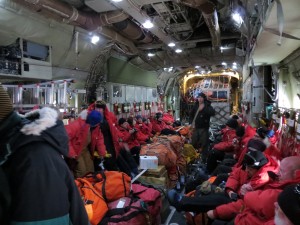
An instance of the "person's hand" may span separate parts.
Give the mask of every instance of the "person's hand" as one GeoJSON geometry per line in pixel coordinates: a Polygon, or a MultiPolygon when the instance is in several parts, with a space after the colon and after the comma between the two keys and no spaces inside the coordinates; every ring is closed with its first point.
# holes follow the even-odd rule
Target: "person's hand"
{"type": "Polygon", "coordinates": [[[252,185],[248,183],[243,185],[242,186],[240,190],[241,195],[243,195],[243,196],[248,192],[253,190],[252,186],[250,186],[252,185]]]}
{"type": "Polygon", "coordinates": [[[207,212],[207,216],[211,219],[213,220],[216,219],[214,215],[214,210],[210,210],[207,212]]]}
{"type": "Polygon", "coordinates": [[[238,197],[237,193],[236,193],[233,191],[229,191],[228,193],[228,197],[229,196],[231,200],[236,201],[237,201],[238,197]]]}
{"type": "Polygon", "coordinates": [[[130,132],[128,133],[132,134],[136,132],[136,130],[134,129],[132,129],[128,131],[130,132]]]}

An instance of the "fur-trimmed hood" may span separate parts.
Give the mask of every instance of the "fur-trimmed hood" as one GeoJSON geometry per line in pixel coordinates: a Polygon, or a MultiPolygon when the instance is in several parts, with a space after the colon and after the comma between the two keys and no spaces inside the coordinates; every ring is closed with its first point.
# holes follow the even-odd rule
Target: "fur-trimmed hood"
{"type": "Polygon", "coordinates": [[[34,146],[34,142],[45,142],[45,144],[51,145],[56,151],[65,156],[67,156],[69,151],[68,144],[68,136],[65,129],[64,125],[62,121],[58,119],[58,112],[54,109],[46,107],[44,108],[35,110],[28,113],[24,115],[17,114],[16,112],[12,112],[0,125],[0,164],[6,161],[7,157],[11,154],[16,150],[22,150],[24,145],[30,145],[34,146]]]}
{"type": "Polygon", "coordinates": [[[41,133],[47,129],[52,127],[55,126],[58,119],[58,112],[54,109],[47,107],[43,107],[45,108],[34,110],[29,112],[24,115],[18,115],[21,117],[26,119],[30,121],[30,122],[22,127],[21,132],[26,135],[37,135],[37,136],[41,135],[41,133]]]}

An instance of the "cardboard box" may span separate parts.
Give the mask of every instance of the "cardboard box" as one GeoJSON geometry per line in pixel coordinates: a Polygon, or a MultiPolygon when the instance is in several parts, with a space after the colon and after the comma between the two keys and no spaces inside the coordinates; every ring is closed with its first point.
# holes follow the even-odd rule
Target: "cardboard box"
{"type": "Polygon", "coordinates": [[[147,156],[143,155],[145,156],[140,156],[140,168],[143,169],[157,169],[158,167],[158,158],[155,156],[147,156]]]}
{"type": "Polygon", "coordinates": [[[149,169],[145,172],[144,176],[147,176],[160,177],[164,176],[164,174],[166,170],[165,166],[163,165],[158,165],[158,168],[156,169],[149,169]]]}

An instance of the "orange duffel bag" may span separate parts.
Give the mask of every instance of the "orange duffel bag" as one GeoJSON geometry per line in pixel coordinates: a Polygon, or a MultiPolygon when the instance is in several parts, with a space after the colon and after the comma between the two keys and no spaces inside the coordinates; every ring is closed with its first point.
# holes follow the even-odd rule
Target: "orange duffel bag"
{"type": "Polygon", "coordinates": [[[108,210],[108,208],[107,204],[100,193],[96,190],[90,182],[83,178],[76,178],[75,182],[79,191],[80,195],[83,200],[84,205],[90,222],[93,225],[98,225],[98,224],[103,218],[108,210]]]}
{"type": "Polygon", "coordinates": [[[120,199],[120,198],[129,196],[131,189],[131,178],[126,174],[122,172],[116,171],[101,171],[99,172],[91,173],[86,175],[84,178],[85,179],[92,183],[92,184],[97,191],[102,195],[106,202],[111,202],[120,199]]]}
{"type": "Polygon", "coordinates": [[[140,153],[140,155],[157,156],[158,158],[158,164],[166,166],[166,168],[168,168],[176,165],[177,157],[175,153],[169,148],[165,145],[161,143],[157,142],[155,143],[154,143],[142,146],[140,153]]]}

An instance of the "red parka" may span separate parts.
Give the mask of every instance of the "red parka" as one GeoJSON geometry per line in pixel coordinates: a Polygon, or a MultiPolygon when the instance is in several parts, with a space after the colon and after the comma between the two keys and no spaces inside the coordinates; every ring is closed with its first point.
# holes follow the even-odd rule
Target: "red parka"
{"type": "Polygon", "coordinates": [[[173,130],[173,127],[169,125],[168,125],[164,122],[163,121],[153,120],[152,123],[152,133],[153,131],[156,135],[156,133],[160,133],[163,129],[169,129],[173,130]]]}
{"type": "Polygon", "coordinates": [[[89,130],[90,130],[90,126],[88,124],[87,125],[85,120],[81,119],[81,117],[78,118],[78,119],[72,122],[65,126],[69,139],[69,155],[67,155],[71,158],[77,158],[81,153],[86,142],[87,142],[89,130]]]}
{"type": "Polygon", "coordinates": [[[130,149],[136,146],[140,146],[140,145],[137,139],[136,134],[137,133],[130,134],[128,130],[120,126],[118,126],[118,131],[119,129],[118,135],[119,133],[119,139],[123,141],[121,142],[127,143],[129,148],[130,149]]]}
{"type": "Polygon", "coordinates": [[[234,152],[235,148],[234,143],[234,141],[238,141],[238,136],[237,138],[236,132],[235,130],[227,126],[226,127],[222,129],[222,141],[219,143],[215,144],[213,148],[216,150],[227,152],[234,152]]]}
{"type": "Polygon", "coordinates": [[[300,183],[300,172],[298,171],[295,179],[282,182],[273,183],[267,186],[265,190],[259,190],[247,193],[244,198],[243,209],[235,218],[235,224],[242,225],[251,225],[272,224],[274,217],[274,204],[277,200],[278,196],[283,189],[287,186],[294,184],[300,183]]]}
{"type": "MultiPolygon", "coordinates": [[[[106,120],[107,120],[110,130],[110,131],[112,138],[113,144],[115,149],[116,157],[117,157],[120,151],[121,147],[120,143],[119,142],[118,134],[118,130],[115,125],[117,121],[117,119],[115,115],[111,112],[109,111],[107,107],[106,106],[103,112],[103,115],[106,120]]],[[[89,112],[93,110],[95,110],[95,103],[91,103],[93,104],[89,105],[88,110],[89,112]]]]}
{"type": "MultiPolygon", "coordinates": [[[[266,156],[269,161],[268,163],[258,170],[256,174],[255,174],[249,179],[246,171],[242,170],[242,166],[233,168],[233,170],[230,175],[226,183],[225,189],[227,192],[232,191],[238,193],[241,199],[235,202],[230,203],[219,206],[214,210],[214,213],[217,218],[224,219],[231,219],[240,212],[243,205],[243,197],[240,193],[241,188],[243,184],[250,184],[253,190],[253,191],[263,189],[268,185],[274,181],[268,176],[268,171],[272,171],[275,173],[277,173],[279,169],[279,165],[274,159],[269,156],[266,156]]],[[[249,191],[246,195],[250,193],[249,191]]]]}
{"type": "MultiPolygon", "coordinates": [[[[90,132],[90,125],[86,124],[86,121],[82,119],[79,116],[79,118],[68,125],[65,126],[67,133],[69,137],[69,157],[73,158],[77,158],[80,155],[83,148],[87,141],[89,132],[90,132]]],[[[104,156],[106,152],[106,148],[104,144],[104,140],[103,135],[100,130],[98,125],[92,132],[91,135],[91,141],[90,150],[93,156],[94,151],[98,152],[99,156],[104,156]]]]}

